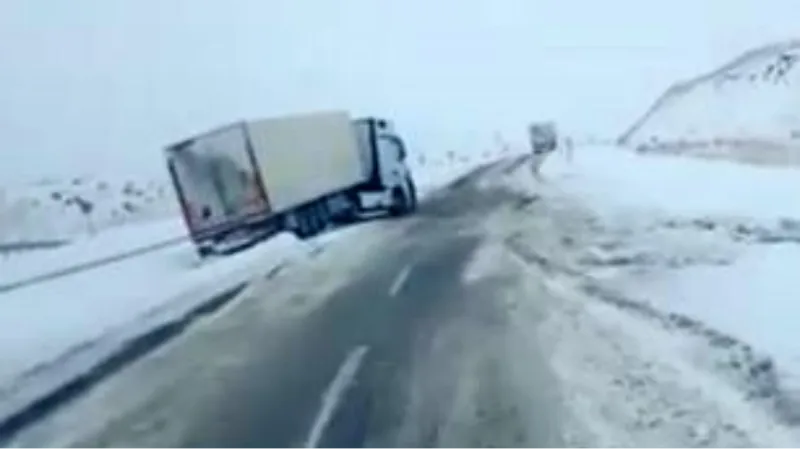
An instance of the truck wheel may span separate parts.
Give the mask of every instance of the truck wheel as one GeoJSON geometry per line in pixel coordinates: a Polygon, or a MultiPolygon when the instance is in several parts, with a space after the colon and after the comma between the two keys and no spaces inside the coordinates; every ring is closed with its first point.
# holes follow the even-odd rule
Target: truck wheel
{"type": "Polygon", "coordinates": [[[297,226],[295,229],[295,233],[299,239],[303,239],[307,238],[310,233],[310,226],[309,219],[308,215],[306,211],[298,211],[296,214],[296,218],[297,226]]]}
{"type": "Polygon", "coordinates": [[[314,207],[314,216],[317,224],[315,232],[317,233],[321,233],[327,228],[328,222],[326,207],[324,203],[321,202],[314,207]]]}
{"type": "Polygon", "coordinates": [[[331,215],[327,205],[325,202],[320,204],[319,210],[320,214],[320,219],[322,223],[321,227],[324,231],[331,223],[331,215]]]}
{"type": "Polygon", "coordinates": [[[349,192],[346,196],[348,207],[338,214],[334,219],[337,223],[346,224],[356,223],[359,219],[360,202],[358,194],[354,192],[349,192]]]}
{"type": "Polygon", "coordinates": [[[399,187],[395,187],[392,191],[392,203],[389,209],[389,214],[395,217],[400,216],[407,213],[409,209],[409,202],[407,197],[403,189],[399,187]]]}
{"type": "Polygon", "coordinates": [[[307,215],[309,222],[309,236],[314,236],[320,233],[322,229],[322,222],[319,209],[317,206],[311,206],[308,210],[307,215]]]}
{"type": "Polygon", "coordinates": [[[205,245],[201,246],[197,246],[196,248],[198,256],[202,259],[204,259],[208,257],[213,254],[213,249],[208,246],[205,245]]]}
{"type": "Polygon", "coordinates": [[[409,212],[412,212],[416,210],[418,205],[418,195],[415,183],[411,177],[407,177],[407,181],[408,191],[410,195],[410,201],[409,212]]]}
{"type": "Polygon", "coordinates": [[[312,204],[304,209],[302,215],[305,226],[304,237],[312,237],[320,233],[324,228],[324,223],[321,209],[319,204],[312,204]]]}

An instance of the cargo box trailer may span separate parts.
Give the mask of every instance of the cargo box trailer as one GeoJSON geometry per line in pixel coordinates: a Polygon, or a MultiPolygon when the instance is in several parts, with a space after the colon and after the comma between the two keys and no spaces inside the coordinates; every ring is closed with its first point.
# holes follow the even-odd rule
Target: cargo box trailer
{"type": "Polygon", "coordinates": [[[347,113],[334,111],[239,122],[201,134],[165,148],[167,164],[189,233],[202,256],[215,253],[227,253],[247,246],[281,231],[292,231],[302,238],[312,236],[330,225],[385,214],[399,216],[415,211],[417,200],[415,184],[407,165],[405,144],[389,121],[377,118],[351,119],[347,113]]]}

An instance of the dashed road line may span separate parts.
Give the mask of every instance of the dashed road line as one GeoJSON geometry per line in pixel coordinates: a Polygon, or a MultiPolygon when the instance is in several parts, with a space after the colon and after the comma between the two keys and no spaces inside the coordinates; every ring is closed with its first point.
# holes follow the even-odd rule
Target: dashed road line
{"type": "Polygon", "coordinates": [[[345,393],[354,380],[358,370],[368,350],[368,346],[360,346],[353,349],[348,355],[340,367],[336,375],[326,390],[323,397],[321,406],[316,416],[311,429],[309,432],[304,446],[307,448],[317,448],[324,435],[325,431],[345,393]]]}
{"type": "Polygon", "coordinates": [[[401,270],[395,278],[389,290],[389,295],[392,297],[396,296],[402,288],[407,280],[411,272],[412,268],[412,264],[408,264],[401,270]]]}

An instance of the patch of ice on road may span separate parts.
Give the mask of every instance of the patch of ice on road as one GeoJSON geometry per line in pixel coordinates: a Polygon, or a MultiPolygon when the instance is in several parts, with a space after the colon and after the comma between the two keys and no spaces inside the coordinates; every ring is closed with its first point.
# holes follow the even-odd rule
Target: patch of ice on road
{"type": "Polygon", "coordinates": [[[501,247],[494,245],[482,245],[474,253],[471,260],[462,273],[462,283],[471,283],[480,279],[497,270],[499,258],[503,256],[503,251],[501,247]]]}

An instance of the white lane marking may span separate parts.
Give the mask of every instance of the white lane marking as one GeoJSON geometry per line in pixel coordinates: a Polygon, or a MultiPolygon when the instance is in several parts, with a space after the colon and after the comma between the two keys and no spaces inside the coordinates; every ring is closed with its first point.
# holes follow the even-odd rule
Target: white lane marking
{"type": "Polygon", "coordinates": [[[412,264],[408,264],[399,272],[392,284],[389,290],[389,295],[393,297],[400,291],[404,284],[407,280],[412,268],[412,264]]]}
{"type": "Polygon", "coordinates": [[[354,380],[361,363],[368,350],[367,346],[359,346],[352,350],[348,355],[340,367],[336,375],[328,387],[324,394],[321,407],[316,416],[312,427],[307,437],[305,444],[305,448],[316,448],[318,445],[328,424],[329,423],[345,392],[354,380]]]}

